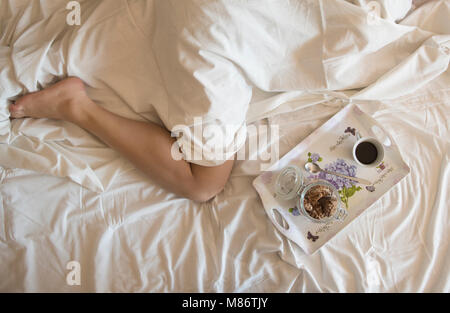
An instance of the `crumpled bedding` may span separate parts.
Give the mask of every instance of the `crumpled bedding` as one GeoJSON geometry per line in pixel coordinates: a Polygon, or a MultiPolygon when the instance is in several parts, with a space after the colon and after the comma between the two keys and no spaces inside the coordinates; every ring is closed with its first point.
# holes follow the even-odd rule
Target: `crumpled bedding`
{"type": "MultiPolygon", "coordinates": [[[[385,19],[370,20],[365,9],[343,1],[326,1],[270,2],[269,6],[255,6],[255,2],[213,1],[185,1],[181,4],[176,1],[120,1],[109,3],[98,1],[81,2],[81,26],[66,24],[66,1],[37,3],[2,1],[2,68],[0,75],[0,135],[1,163],[9,167],[23,168],[68,178],[92,190],[100,192],[106,190],[116,176],[132,167],[92,137],[62,122],[20,120],[9,124],[7,103],[22,93],[35,91],[64,76],[77,76],[85,81],[91,98],[109,110],[129,118],[157,122],[172,130],[183,124],[183,129],[211,125],[223,128],[230,126],[232,130],[217,138],[206,138],[194,131],[184,131],[179,135],[178,143],[188,161],[208,166],[223,162],[203,153],[201,161],[189,150],[200,151],[219,146],[230,153],[242,148],[245,142],[246,125],[250,122],[325,100],[332,91],[345,92],[342,96],[368,101],[391,99],[410,93],[438,76],[447,69],[450,57],[450,43],[448,34],[397,24],[385,19]],[[34,153],[42,149],[46,153],[34,153]]],[[[448,9],[448,1],[432,7],[433,13],[448,9]]]]}
{"type": "MultiPolygon", "coordinates": [[[[326,27],[353,26],[362,38],[381,36],[384,40],[353,46],[354,34],[346,28],[334,33],[324,32],[326,61],[317,81],[300,67],[302,77],[268,74],[270,68],[260,73],[246,61],[247,51],[231,62],[240,66],[242,76],[253,90],[247,110],[238,111],[241,122],[280,126],[280,156],[288,151],[350,101],[359,103],[390,131],[412,173],[313,256],[309,256],[278,233],[267,218],[251,181],[261,172],[260,161],[237,161],[225,190],[211,202],[198,204],[176,197],[150,182],[128,162],[84,131],[66,122],[28,119],[9,122],[6,108],[7,102],[22,93],[33,91],[67,75],[79,76],[87,83],[89,95],[102,106],[122,116],[161,123],[170,128],[169,101],[183,89],[169,89],[164,75],[148,75],[162,71],[151,40],[155,30],[152,1],[82,1],[82,26],[65,26],[65,1],[40,2],[2,0],[0,4],[0,108],[1,112],[0,191],[0,291],[194,291],[314,292],[319,291],[450,291],[448,245],[449,153],[450,77],[448,73],[448,1],[431,1],[419,7],[398,24],[386,19],[380,21],[380,32],[372,32],[363,24],[361,7],[341,1],[331,1],[317,11],[328,16],[326,27]],[[66,285],[67,262],[77,260],[82,268],[81,286],[66,285]],[[304,87],[302,84],[318,83],[317,88],[304,87]]],[[[199,87],[194,96],[207,100],[198,112],[206,116],[217,108],[207,90],[199,87]]],[[[174,117],[190,122],[181,110],[174,117]]],[[[280,63],[272,68],[279,71],[280,63]]]]}

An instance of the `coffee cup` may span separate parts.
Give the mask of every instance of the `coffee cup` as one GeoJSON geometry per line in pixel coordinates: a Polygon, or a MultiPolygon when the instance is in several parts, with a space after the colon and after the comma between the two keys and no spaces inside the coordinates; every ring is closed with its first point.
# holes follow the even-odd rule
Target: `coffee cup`
{"type": "Polygon", "coordinates": [[[364,138],[359,138],[353,147],[353,157],[356,163],[361,166],[366,167],[375,167],[379,165],[383,161],[384,157],[384,148],[382,143],[376,139],[372,137],[362,137],[364,138]]]}

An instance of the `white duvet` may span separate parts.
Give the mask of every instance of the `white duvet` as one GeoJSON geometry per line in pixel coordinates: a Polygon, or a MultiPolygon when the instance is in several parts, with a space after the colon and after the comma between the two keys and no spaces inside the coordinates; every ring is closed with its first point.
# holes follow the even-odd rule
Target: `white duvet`
{"type": "Polygon", "coordinates": [[[0,290],[7,291],[450,291],[448,242],[449,162],[450,75],[447,70],[450,56],[448,20],[450,9],[449,1],[432,1],[418,8],[399,24],[392,22],[403,17],[410,7],[410,1],[397,11],[389,7],[389,1],[380,1],[384,19],[368,17],[364,7],[341,1],[269,1],[266,7],[255,1],[200,2],[154,1],[81,1],[82,21],[81,26],[67,26],[65,1],[0,1],[0,137],[1,186],[0,194],[0,290]],[[194,116],[202,116],[205,123],[237,125],[230,141],[250,123],[280,125],[280,151],[283,155],[350,101],[358,102],[391,132],[411,170],[411,174],[318,252],[310,257],[278,233],[267,218],[251,182],[260,172],[260,161],[238,161],[224,192],[209,203],[199,205],[170,194],[146,179],[128,162],[84,131],[68,123],[46,120],[18,120],[10,123],[6,107],[8,101],[22,93],[34,91],[66,75],[78,76],[87,83],[90,96],[107,109],[126,117],[163,123],[169,129],[180,123],[192,126],[194,116]],[[67,262],[79,261],[82,271],[80,287],[66,284],[67,262]]]}

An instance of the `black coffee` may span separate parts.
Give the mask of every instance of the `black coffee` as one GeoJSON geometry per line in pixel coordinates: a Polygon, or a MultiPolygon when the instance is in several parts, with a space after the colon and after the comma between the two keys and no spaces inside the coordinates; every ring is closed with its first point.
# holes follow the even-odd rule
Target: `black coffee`
{"type": "Polygon", "coordinates": [[[376,160],[378,156],[378,152],[376,146],[373,144],[369,142],[362,142],[356,147],[355,154],[359,162],[366,165],[371,164],[376,160]]]}

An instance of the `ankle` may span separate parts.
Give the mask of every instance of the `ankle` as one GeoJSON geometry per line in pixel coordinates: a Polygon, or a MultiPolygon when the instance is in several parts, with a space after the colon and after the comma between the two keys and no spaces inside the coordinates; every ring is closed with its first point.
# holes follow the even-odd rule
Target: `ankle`
{"type": "Polygon", "coordinates": [[[89,113],[98,105],[89,98],[89,97],[79,97],[73,98],[67,101],[64,112],[62,114],[65,120],[75,124],[80,125],[84,123],[88,119],[89,113]]]}

